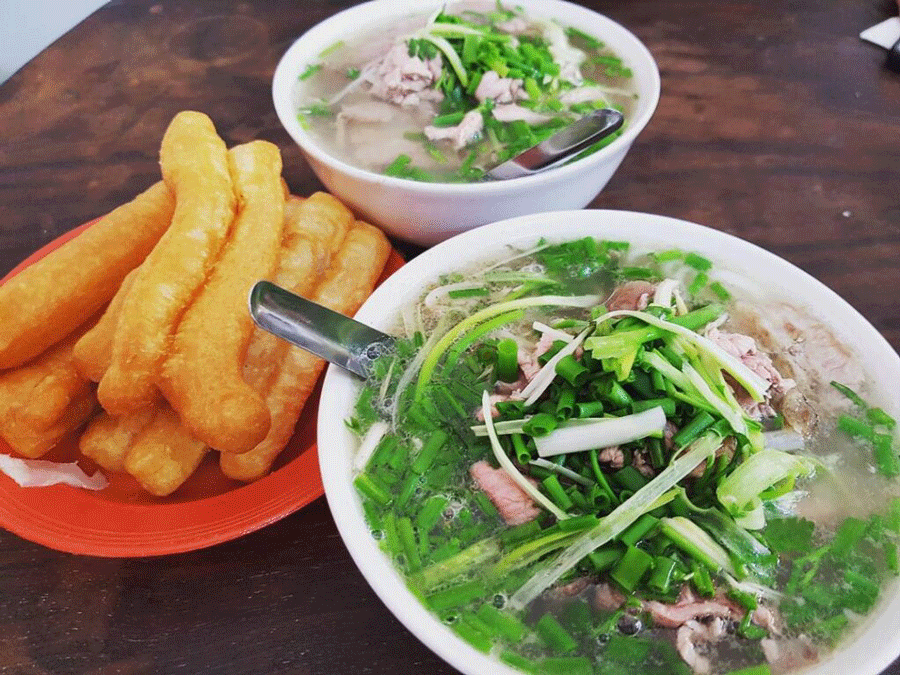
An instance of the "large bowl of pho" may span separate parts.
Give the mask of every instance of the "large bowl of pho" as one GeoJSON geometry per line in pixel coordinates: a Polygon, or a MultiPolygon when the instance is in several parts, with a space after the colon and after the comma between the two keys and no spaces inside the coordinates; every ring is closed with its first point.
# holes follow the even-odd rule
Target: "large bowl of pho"
{"type": "Polygon", "coordinates": [[[656,109],[660,86],[658,70],[650,53],[632,33],[610,19],[582,7],[558,0],[525,0],[501,6],[493,2],[412,4],[376,0],[346,10],[311,28],[289,48],[276,69],[272,93],[278,117],[322,182],[365,217],[384,227],[390,234],[426,246],[486,222],[552,209],[584,207],[605,186],[656,109]],[[591,111],[606,107],[620,109],[625,117],[623,128],[562,165],[536,174],[503,181],[483,180],[485,171],[519,153],[591,111]]]}
{"type": "Polygon", "coordinates": [[[380,598],[419,639],[463,673],[696,673],[758,675],[789,672],[876,675],[900,652],[897,542],[900,520],[897,420],[900,357],[861,315],[818,281],[775,255],[727,234],[670,218],[629,212],[582,211],[534,214],[468,231],[421,254],[374,292],[356,318],[398,337],[396,352],[377,361],[367,382],[330,367],[319,407],[320,468],[331,512],[353,558],[380,598]]]}

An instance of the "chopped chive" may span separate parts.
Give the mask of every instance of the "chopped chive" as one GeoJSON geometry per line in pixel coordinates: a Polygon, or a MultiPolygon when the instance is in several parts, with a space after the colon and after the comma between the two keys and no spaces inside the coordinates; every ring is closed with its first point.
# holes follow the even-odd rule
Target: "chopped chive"
{"type": "Polygon", "coordinates": [[[474,297],[486,296],[490,294],[488,287],[476,287],[478,288],[455,289],[447,292],[448,297],[455,299],[474,297]]]}
{"type": "Polygon", "coordinates": [[[660,263],[665,263],[681,259],[684,255],[683,251],[676,249],[669,249],[669,250],[653,253],[652,256],[660,263]]]}
{"type": "Polygon", "coordinates": [[[700,595],[707,597],[712,597],[715,593],[715,589],[708,570],[703,564],[697,561],[692,561],[692,576],[691,580],[693,585],[700,595]]]}
{"type": "Polygon", "coordinates": [[[701,272],[705,272],[711,269],[712,265],[711,261],[704,257],[692,252],[688,252],[684,258],[684,263],[689,266],[701,272]]]}
{"type": "Polygon", "coordinates": [[[396,522],[396,518],[393,513],[386,513],[382,520],[382,524],[384,532],[384,537],[382,541],[382,548],[393,557],[397,556],[401,552],[402,548],[397,530],[396,522]]]}
{"type": "Polygon", "coordinates": [[[695,296],[701,292],[705,287],[709,279],[707,274],[699,271],[689,285],[687,289],[690,295],[695,296]]]}
{"type": "Polygon", "coordinates": [[[540,663],[539,672],[543,675],[593,675],[594,671],[590,660],[586,657],[569,657],[550,657],[543,659],[540,663]]]}
{"type": "Polygon", "coordinates": [[[578,387],[584,385],[590,376],[590,371],[570,354],[561,359],[555,366],[555,372],[572,385],[578,387]]]}
{"type": "Polygon", "coordinates": [[[534,415],[522,426],[525,433],[534,437],[540,437],[545,436],[557,428],[558,422],[554,415],[542,412],[534,415]]]}
{"type": "Polygon", "coordinates": [[[900,472],[900,459],[897,452],[893,446],[893,439],[891,435],[879,433],[875,433],[873,441],[875,461],[877,470],[883,475],[889,477],[897,476],[900,472]]]}
{"type": "Polygon", "coordinates": [[[731,294],[721,283],[717,281],[713,281],[709,286],[710,290],[721,300],[726,301],[731,298],[731,294]]]}
{"type": "Polygon", "coordinates": [[[420,476],[414,473],[410,473],[404,480],[400,488],[400,490],[395,502],[396,508],[401,509],[405,508],[419,484],[420,476]]]}
{"type": "Polygon", "coordinates": [[[604,411],[604,404],[600,401],[582,401],[575,404],[575,413],[578,418],[586,418],[599,417],[604,411]]]}
{"type": "Polygon", "coordinates": [[[452,624],[452,630],[464,640],[478,650],[485,653],[489,652],[492,644],[490,638],[482,633],[472,626],[472,624],[461,618],[452,624]]]}
{"type": "Polygon", "coordinates": [[[385,486],[375,477],[367,473],[362,473],[354,480],[354,484],[358,491],[382,506],[388,505],[391,501],[391,497],[385,486]]]}
{"type": "Polygon", "coordinates": [[[397,531],[406,557],[407,567],[410,573],[418,571],[421,567],[421,559],[413,528],[411,521],[408,517],[403,517],[397,520],[397,531]]]}
{"type": "Polygon", "coordinates": [[[874,425],[880,425],[890,429],[896,428],[896,420],[880,408],[875,408],[869,408],[866,412],[867,419],[874,425]]]}
{"type": "Polygon", "coordinates": [[[621,559],[623,552],[620,548],[613,546],[608,546],[588,554],[587,558],[594,570],[598,572],[602,572],[611,568],[621,559]]]}
{"type": "Polygon", "coordinates": [[[589,49],[596,50],[602,49],[604,47],[604,43],[595,37],[573,27],[567,27],[565,30],[565,34],[570,38],[575,38],[583,42],[589,49]]]}
{"type": "Polygon", "coordinates": [[[319,54],[319,58],[324,58],[333,53],[344,46],[345,44],[344,40],[339,40],[322,50],[319,54]]]}
{"type": "Polygon", "coordinates": [[[730,671],[724,675],[771,675],[771,670],[768,664],[761,664],[757,665],[730,671]]]}
{"type": "Polygon", "coordinates": [[[585,514],[580,516],[577,516],[560,521],[556,524],[560,531],[574,531],[585,530],[596,525],[599,521],[595,515],[591,514],[585,514]]]}
{"type": "Polygon", "coordinates": [[[644,551],[633,546],[629,546],[625,554],[610,574],[610,577],[629,593],[635,590],[642,579],[653,567],[653,557],[644,551]]]}
{"type": "Polygon", "coordinates": [[[522,656],[517,653],[510,650],[506,650],[500,654],[499,659],[505,664],[522,671],[530,675],[537,675],[540,671],[540,664],[522,656]]]}
{"type": "Polygon", "coordinates": [[[838,417],[837,427],[852,437],[860,438],[871,441],[875,440],[875,431],[871,426],[857,419],[845,414],[843,414],[838,417]]]}
{"type": "Polygon", "coordinates": [[[554,473],[542,481],[542,484],[553,501],[558,506],[564,511],[569,510],[572,506],[572,501],[563,489],[556,475],[554,473]]]}
{"type": "Polygon", "coordinates": [[[351,80],[356,80],[360,76],[361,72],[359,68],[352,67],[347,69],[346,73],[346,77],[351,80]]]}
{"type": "Polygon", "coordinates": [[[696,415],[674,435],[672,440],[674,445],[678,447],[685,447],[698,437],[704,431],[712,425],[715,421],[712,415],[705,411],[701,411],[696,415]]]}
{"type": "Polygon", "coordinates": [[[308,79],[314,75],[321,70],[322,66],[321,64],[310,64],[303,72],[299,77],[299,81],[304,81],[308,79]]]}
{"type": "Polygon", "coordinates": [[[449,437],[447,433],[441,429],[438,429],[433,432],[426,442],[413,462],[411,468],[414,473],[419,474],[424,474],[432,464],[449,437]]]}
{"type": "Polygon", "coordinates": [[[836,381],[831,381],[831,385],[860,408],[865,409],[868,407],[865,401],[855,392],[851,388],[836,381]]]}
{"type": "Polygon", "coordinates": [[[657,407],[662,407],[664,412],[667,417],[671,417],[675,415],[676,409],[676,402],[670,398],[650,398],[646,399],[632,401],[631,408],[633,413],[639,413],[657,407]]]}
{"type": "Polygon", "coordinates": [[[431,124],[436,127],[450,127],[459,124],[463,118],[465,114],[462,110],[455,112],[437,116],[432,119],[431,124]]]}
{"type": "MultiPolygon", "coordinates": [[[[419,513],[417,517],[417,523],[418,527],[421,532],[427,532],[434,528],[441,516],[448,503],[448,498],[440,496],[433,496],[426,501],[419,513]]],[[[484,494],[479,492],[478,494],[484,494]]]]}
{"type": "Polygon", "coordinates": [[[474,499],[484,515],[490,518],[495,518],[499,517],[499,513],[494,505],[486,495],[483,492],[479,491],[474,494],[474,499]]]}
{"type": "Polygon", "coordinates": [[[658,556],[654,558],[654,568],[648,583],[650,587],[661,593],[665,594],[669,592],[675,571],[678,563],[675,559],[668,557],[658,556]]]}
{"type": "Polygon", "coordinates": [[[476,614],[487,625],[506,639],[512,642],[520,642],[528,632],[527,628],[524,624],[511,614],[503,611],[486,602],[478,610],[476,614]]]}
{"type": "Polygon", "coordinates": [[[535,625],[535,630],[539,636],[551,651],[560,654],[570,654],[576,650],[578,646],[577,642],[572,637],[553,615],[549,613],[545,613],[535,625]]]}
{"type": "Polygon", "coordinates": [[[557,419],[562,420],[571,418],[574,414],[575,410],[575,401],[576,393],[574,387],[568,386],[561,388],[556,404],[556,415],[557,419]]]}
{"type": "Polygon", "coordinates": [[[532,458],[532,453],[525,443],[524,438],[522,434],[512,434],[511,437],[514,451],[518,462],[523,465],[528,464],[532,458]]]}
{"type": "Polygon", "coordinates": [[[619,536],[619,540],[629,546],[636,546],[638,542],[645,538],[653,533],[659,524],[659,519],[649,514],[644,514],[633,524],[619,536]]]}
{"type": "Polygon", "coordinates": [[[430,606],[433,611],[438,611],[450,609],[466,605],[476,599],[480,598],[485,592],[483,580],[475,580],[437,592],[425,598],[426,603],[430,606]]]}
{"type": "Polygon", "coordinates": [[[299,114],[305,116],[319,116],[321,117],[334,115],[333,113],[327,105],[319,103],[316,103],[300,109],[298,111],[299,114]]]}
{"type": "Polygon", "coordinates": [[[621,274],[625,279],[636,280],[645,280],[654,278],[657,274],[649,268],[643,267],[624,267],[619,270],[621,274]]]}
{"type": "Polygon", "coordinates": [[[518,346],[515,340],[511,338],[504,338],[497,343],[497,358],[495,371],[498,380],[505,382],[515,382],[518,378],[519,374],[518,357],[518,346]]]}

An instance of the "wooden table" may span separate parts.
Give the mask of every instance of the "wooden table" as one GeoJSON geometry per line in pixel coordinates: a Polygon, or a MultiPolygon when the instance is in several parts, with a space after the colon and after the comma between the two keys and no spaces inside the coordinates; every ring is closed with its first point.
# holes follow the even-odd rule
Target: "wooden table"
{"type": "MultiPolygon", "coordinates": [[[[900,172],[900,77],[883,70],[884,53],[858,41],[857,32],[897,11],[887,0],[732,1],[688,0],[584,1],[630,28],[648,45],[660,65],[663,89],[658,111],[609,185],[592,206],[653,212],[688,219],[733,233],[782,255],[840,293],[900,349],[900,172]]],[[[201,551],[152,559],[106,560],[59,554],[0,531],[0,673],[59,673],[447,673],[454,672],[409,634],[370,591],[342,545],[322,498],[297,514],[243,539],[201,551]]],[[[107,5],[46,50],[0,87],[0,272],[5,273],[30,252],[69,229],[120,204],[158,178],[157,151],[164,128],[177,110],[196,109],[209,113],[230,145],[260,137],[277,143],[284,152],[286,180],[302,195],[321,187],[276,119],[269,92],[274,65],[293,39],[310,26],[351,3],[344,0],[197,2],[122,0],[107,5]]],[[[900,661],[887,671],[900,675],[900,661]]]]}

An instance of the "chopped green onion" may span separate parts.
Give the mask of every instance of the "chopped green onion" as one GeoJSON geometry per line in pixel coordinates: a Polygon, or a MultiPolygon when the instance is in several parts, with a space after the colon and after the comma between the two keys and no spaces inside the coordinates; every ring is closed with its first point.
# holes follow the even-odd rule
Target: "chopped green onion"
{"type": "Polygon", "coordinates": [[[311,64],[307,66],[307,67],[299,77],[299,80],[304,81],[308,79],[314,75],[322,69],[322,64],[311,64]]]}
{"type": "Polygon", "coordinates": [[[535,629],[538,635],[553,652],[561,654],[570,654],[577,649],[578,644],[552,614],[546,612],[535,625],[535,629]]]}
{"type": "Polygon", "coordinates": [[[508,338],[504,338],[497,343],[497,354],[496,371],[497,379],[504,382],[515,382],[518,378],[519,371],[518,362],[518,346],[515,340],[508,338]]]}
{"type": "Polygon", "coordinates": [[[692,252],[688,252],[684,258],[684,263],[689,266],[701,272],[705,272],[711,269],[712,265],[711,261],[704,257],[692,252]]]}
{"type": "Polygon", "coordinates": [[[619,585],[629,593],[633,592],[643,578],[653,567],[653,557],[644,551],[633,546],[629,546],[624,555],[610,575],[619,585]]]}
{"type": "Polygon", "coordinates": [[[360,492],[380,505],[385,506],[391,502],[391,497],[386,487],[376,478],[372,475],[367,473],[361,473],[354,481],[354,485],[360,492]]]}

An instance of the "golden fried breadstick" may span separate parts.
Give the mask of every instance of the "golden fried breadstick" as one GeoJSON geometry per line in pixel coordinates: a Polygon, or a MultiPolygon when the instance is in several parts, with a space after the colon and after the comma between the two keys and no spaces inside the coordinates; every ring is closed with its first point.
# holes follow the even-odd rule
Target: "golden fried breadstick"
{"type": "Polygon", "coordinates": [[[223,452],[245,452],[256,446],[266,435],[269,425],[269,411],[262,397],[244,381],[242,369],[253,326],[247,307],[247,299],[251,286],[260,279],[271,277],[276,267],[284,220],[284,202],[281,181],[281,157],[277,147],[264,141],[255,141],[231,149],[229,157],[234,183],[239,199],[239,211],[221,255],[209,278],[183,316],[157,383],[169,402],[195,437],[223,452]]]}
{"type": "MultiPolygon", "coordinates": [[[[257,479],[267,472],[292,435],[299,415],[324,366],[324,362],[308,352],[292,347],[288,351],[275,377],[274,383],[267,397],[272,419],[268,435],[256,448],[242,455],[221,454],[220,467],[227,476],[246,481],[257,479]]],[[[381,231],[359,221],[348,233],[340,250],[311,297],[314,301],[334,310],[348,315],[354,313],[370,294],[385,265],[391,247],[381,231]]]]}
{"type": "Polygon", "coordinates": [[[111,359],[111,352],[114,335],[124,297],[129,292],[138,269],[131,271],[125,278],[96,325],[84,334],[75,345],[73,353],[75,365],[81,375],[94,382],[99,382],[109,366],[111,359]]]}
{"type": "Polygon", "coordinates": [[[0,374],[0,434],[18,453],[31,458],[40,457],[55,445],[65,433],[79,426],[90,414],[97,402],[91,384],[76,371],[72,354],[74,345],[81,335],[81,329],[22,367],[0,374]]]}
{"type": "MultiPolygon", "coordinates": [[[[339,249],[349,228],[354,224],[353,214],[340,202],[329,194],[319,192],[306,199],[291,197],[285,205],[285,222],[278,267],[274,280],[280,286],[300,295],[309,296],[334,255],[339,249]]],[[[244,380],[257,391],[263,393],[269,390],[274,372],[289,347],[288,343],[263,330],[254,328],[244,365],[244,380]]]]}
{"type": "Polygon", "coordinates": [[[157,496],[167,496],[179,488],[197,468],[208,450],[206,444],[192,437],[183,425],[175,412],[168,405],[160,404],[154,418],[135,440],[125,459],[125,469],[149,492],[157,496]]]}
{"type": "Polygon", "coordinates": [[[179,319],[205,280],[216,260],[235,214],[236,202],[228,166],[227,150],[209,118],[201,113],[188,111],[177,114],[166,131],[162,142],[160,158],[164,180],[177,197],[171,226],[141,266],[130,291],[124,298],[114,339],[110,366],[100,382],[98,394],[101,403],[110,414],[119,415],[134,411],[151,403],[155,396],[155,384],[169,340],[179,319]]]}
{"type": "Polygon", "coordinates": [[[59,443],[65,435],[77,429],[89,419],[98,406],[96,396],[92,386],[85,382],[84,388],[77,393],[60,415],[45,428],[38,428],[25,425],[4,426],[2,436],[12,449],[22,456],[34,459],[42,456],[59,443]]]}
{"type": "Polygon", "coordinates": [[[108,471],[123,471],[125,466],[125,458],[136,438],[150,423],[156,413],[155,405],[121,417],[113,417],[103,411],[92,419],[82,434],[79,443],[80,452],[108,471]]]}
{"type": "Polygon", "coordinates": [[[174,207],[174,199],[168,188],[160,182],[139,195],[132,201],[114,210],[76,237],[49,254],[0,286],[0,370],[22,365],[68,335],[110,300],[128,272],[139,265],[157,242],[169,225],[174,207]]]}

